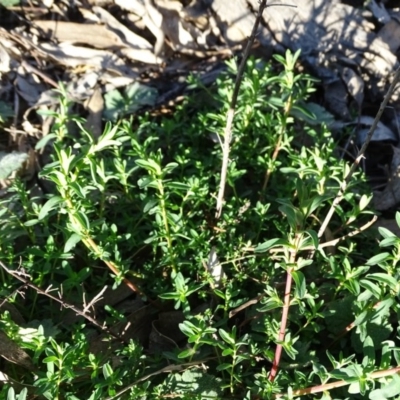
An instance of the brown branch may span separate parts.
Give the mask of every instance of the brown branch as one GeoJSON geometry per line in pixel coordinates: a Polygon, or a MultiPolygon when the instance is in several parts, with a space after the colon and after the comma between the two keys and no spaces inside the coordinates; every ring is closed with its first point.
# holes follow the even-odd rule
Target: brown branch
{"type": "Polygon", "coordinates": [[[114,333],[106,327],[99,324],[96,320],[79,309],[73,305],[67,303],[60,298],[55,297],[49,293],[49,289],[45,290],[42,289],[30,282],[30,276],[22,271],[18,271],[12,270],[8,268],[0,261],[0,265],[7,273],[15,278],[20,281],[24,283],[24,285],[33,289],[38,293],[44,295],[57,302],[65,309],[71,309],[79,315],[86,319],[95,326],[101,330],[101,331],[110,335],[122,342],[125,343],[124,339],[118,335],[114,333]]]}
{"type": "Polygon", "coordinates": [[[215,217],[217,220],[221,217],[223,205],[226,181],[229,160],[230,146],[233,122],[240,87],[250,50],[254,42],[264,9],[267,7],[267,0],[261,0],[255,22],[244,52],[243,57],[239,66],[229,110],[228,110],[224,135],[223,156],[219,189],[217,200],[216,211],[215,217]]]}
{"type": "Polygon", "coordinates": [[[331,207],[326,216],[322,224],[318,233],[318,237],[321,238],[325,231],[334,213],[336,208],[339,204],[343,198],[346,190],[351,179],[354,173],[360,162],[364,156],[366,150],[372,138],[374,132],[378,124],[384,110],[394,91],[396,85],[400,78],[400,66],[396,72],[392,82],[382,102],[371,127],[368,133],[364,143],[351,167],[351,168],[344,180],[333,202],[331,207]]]}
{"type": "MultiPolygon", "coordinates": [[[[353,382],[344,381],[343,379],[339,381],[333,382],[319,385],[303,389],[293,390],[292,394],[294,397],[303,396],[310,394],[319,393],[348,385],[349,385],[353,382]]],[[[371,379],[378,379],[389,376],[392,376],[400,373],[400,366],[385,370],[375,371],[367,376],[371,379]]],[[[285,394],[277,394],[272,397],[275,399],[280,398],[287,395],[285,394]]]]}
{"type": "MultiPolygon", "coordinates": [[[[285,291],[283,309],[281,318],[280,329],[278,337],[278,343],[275,351],[275,355],[271,369],[268,379],[272,382],[274,381],[278,372],[280,360],[282,352],[283,347],[281,342],[284,342],[287,323],[290,305],[290,298],[292,282],[292,273],[295,269],[291,266],[295,263],[297,255],[297,250],[295,250],[290,252],[290,256],[289,265],[292,265],[287,268],[287,275],[285,291]]],[[[295,241],[296,243],[296,249],[297,247],[300,236],[297,233],[295,241]]]]}

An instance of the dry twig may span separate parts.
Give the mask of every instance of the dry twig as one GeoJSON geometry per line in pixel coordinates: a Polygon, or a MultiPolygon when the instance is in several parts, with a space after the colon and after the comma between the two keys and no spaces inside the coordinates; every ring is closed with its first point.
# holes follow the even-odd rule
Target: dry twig
{"type": "Polygon", "coordinates": [[[234,89],[229,109],[227,115],[225,130],[224,134],[223,157],[222,163],[218,197],[217,196],[216,215],[216,220],[220,218],[222,212],[227,173],[229,160],[230,146],[233,122],[240,87],[250,50],[254,42],[264,9],[267,7],[267,0],[261,0],[260,4],[254,25],[246,46],[238,71],[235,82],[234,89]]]}
{"type": "Polygon", "coordinates": [[[86,319],[95,326],[101,330],[101,331],[110,335],[122,342],[125,342],[122,338],[114,333],[106,327],[100,324],[92,317],[84,312],[73,305],[67,303],[62,299],[57,297],[50,294],[50,287],[46,290],[42,289],[30,282],[30,276],[22,271],[18,271],[12,270],[8,268],[0,261],[0,265],[7,273],[20,281],[24,283],[24,285],[33,289],[38,293],[46,296],[50,298],[61,305],[64,309],[71,309],[79,315],[86,319]]]}

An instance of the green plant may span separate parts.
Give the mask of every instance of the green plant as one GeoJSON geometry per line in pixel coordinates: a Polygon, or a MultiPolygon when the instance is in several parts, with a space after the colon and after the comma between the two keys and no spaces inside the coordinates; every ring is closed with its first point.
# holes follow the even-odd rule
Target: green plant
{"type": "MultiPolygon", "coordinates": [[[[238,69],[233,59],[227,63],[227,70],[212,87],[204,88],[191,77],[191,85],[207,99],[200,105],[196,96],[187,97],[170,118],[151,118],[148,114],[107,125],[98,140],[84,129],[82,119],[70,114],[70,100],[61,86],[59,110],[50,113],[54,120],[53,132],[37,144],[39,148],[51,142],[54,148],[53,161],[42,169],[40,176],[52,189],[41,197],[16,178],[6,197],[0,200],[0,258],[9,268],[2,268],[1,296],[22,315],[18,323],[11,311],[4,312],[0,327],[9,340],[30,357],[36,373],[26,374],[27,362],[7,365],[6,374],[27,387],[30,393],[53,399],[214,398],[272,399],[324,392],[323,396],[365,398],[393,398],[398,395],[399,334],[396,319],[398,314],[400,238],[383,229],[381,246],[392,250],[381,253],[375,239],[365,234],[372,214],[368,207],[371,197],[361,172],[356,172],[349,181],[342,201],[335,206],[329,229],[321,233],[321,225],[348,175],[349,165],[336,157],[337,144],[325,124],[317,120],[311,100],[316,79],[296,70],[299,53],[287,53],[270,62],[248,59],[242,81],[229,148],[224,205],[220,219],[215,213],[215,199],[221,180],[220,165],[224,155],[219,142],[224,136],[225,118],[238,69]],[[185,337],[167,337],[170,346],[152,351],[136,337],[127,338],[115,328],[128,317],[110,303],[93,315],[86,310],[86,302],[109,285],[125,285],[147,302],[157,316],[174,308],[180,322],[172,321],[185,337]],[[82,318],[70,322],[69,307],[82,318]],[[96,351],[92,342],[106,346],[96,351]],[[22,304],[21,290],[27,302],[22,304]]],[[[12,398],[27,396],[7,384],[0,392],[12,398]]],[[[166,337],[155,329],[162,325],[150,321],[154,334],[166,337]]]]}

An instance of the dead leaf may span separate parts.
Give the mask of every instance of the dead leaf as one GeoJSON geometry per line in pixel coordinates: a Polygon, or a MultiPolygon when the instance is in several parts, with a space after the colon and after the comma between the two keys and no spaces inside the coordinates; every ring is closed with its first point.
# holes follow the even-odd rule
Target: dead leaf
{"type": "Polygon", "coordinates": [[[74,44],[78,43],[101,49],[113,48],[114,46],[121,45],[121,41],[118,35],[117,35],[108,29],[103,25],[95,24],[84,24],[61,21],[41,20],[35,20],[35,26],[41,29],[42,33],[43,34],[48,37],[59,42],[69,42],[74,44]]]}
{"type": "Polygon", "coordinates": [[[172,351],[175,349],[179,348],[177,344],[174,339],[170,336],[165,335],[161,332],[162,326],[161,321],[153,321],[149,339],[149,353],[160,353],[166,351],[172,351]]]}
{"type": "Polygon", "coordinates": [[[391,19],[382,27],[378,33],[378,37],[389,46],[390,51],[395,55],[400,46],[400,22],[395,19],[391,19]]]}
{"type": "Polygon", "coordinates": [[[366,4],[367,8],[369,8],[372,12],[374,16],[381,24],[385,24],[389,22],[391,18],[388,12],[385,7],[383,3],[377,4],[375,0],[369,0],[366,4]]]}
{"type": "Polygon", "coordinates": [[[94,6],[93,10],[99,18],[101,22],[105,23],[108,27],[111,30],[118,35],[120,39],[125,46],[120,49],[121,53],[132,60],[138,61],[150,64],[157,64],[162,61],[154,54],[152,45],[145,39],[131,31],[126,26],[122,24],[107,11],[100,7],[94,6]]]}
{"type": "Polygon", "coordinates": [[[100,87],[97,87],[94,91],[91,97],[85,102],[84,107],[88,112],[88,116],[85,123],[85,128],[90,131],[95,139],[99,138],[102,132],[102,115],[104,107],[104,101],[100,87]]]}
{"type": "Polygon", "coordinates": [[[324,99],[328,109],[334,113],[338,117],[344,120],[349,120],[351,115],[347,106],[347,92],[346,88],[344,84],[341,80],[337,79],[337,80],[331,83],[324,86],[324,99]]]}
{"type": "MultiPolygon", "coordinates": [[[[379,121],[375,130],[372,136],[371,140],[375,142],[386,141],[390,141],[394,143],[397,142],[397,138],[394,132],[380,121],[379,121]]],[[[357,145],[361,147],[365,141],[368,133],[373,123],[374,119],[373,117],[363,115],[360,117],[359,122],[360,128],[357,133],[356,140],[357,145]]]]}
{"type": "Polygon", "coordinates": [[[6,73],[10,71],[10,66],[11,58],[8,53],[6,49],[0,43],[0,73],[6,73]]]}
{"type": "Polygon", "coordinates": [[[71,67],[86,66],[92,67],[101,70],[105,70],[116,73],[121,76],[126,76],[134,78],[138,76],[132,69],[128,68],[123,60],[110,52],[102,50],[91,49],[86,47],[76,46],[68,43],[64,43],[57,45],[48,42],[38,45],[38,48],[45,53],[49,57],[61,64],[71,67]]]}
{"type": "Polygon", "coordinates": [[[8,311],[12,320],[18,325],[22,325],[26,323],[23,317],[16,307],[11,303],[5,300],[0,306],[0,310],[1,312],[8,311]]]}
{"type": "MultiPolygon", "coordinates": [[[[227,43],[234,44],[246,40],[251,32],[255,21],[255,16],[249,9],[246,1],[240,0],[214,0],[211,5],[213,11],[218,17],[219,21],[218,21],[220,30],[227,43]]],[[[258,9],[258,6],[254,9],[258,9]]]]}
{"type": "Polygon", "coordinates": [[[34,366],[32,361],[30,357],[26,352],[10,339],[8,337],[5,333],[0,331],[0,356],[9,361],[22,367],[32,371],[34,370],[34,366]]]}
{"type": "Polygon", "coordinates": [[[356,102],[359,110],[361,110],[362,105],[364,98],[364,82],[362,78],[351,68],[347,67],[343,68],[341,76],[346,85],[347,89],[349,93],[353,98],[356,102]]]}
{"type": "Polygon", "coordinates": [[[400,149],[396,147],[393,147],[393,155],[391,167],[391,177],[386,187],[382,192],[375,191],[373,200],[376,210],[382,211],[390,209],[396,205],[400,202],[400,149]]]}

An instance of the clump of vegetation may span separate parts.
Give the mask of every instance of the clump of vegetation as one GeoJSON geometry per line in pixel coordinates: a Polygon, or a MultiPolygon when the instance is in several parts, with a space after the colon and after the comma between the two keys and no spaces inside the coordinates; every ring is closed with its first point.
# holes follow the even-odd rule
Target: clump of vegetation
{"type": "Polygon", "coordinates": [[[3,370],[11,380],[1,388],[2,397],[20,400],[37,396],[48,399],[154,399],[174,397],[184,399],[274,399],[322,393],[322,398],[392,398],[399,395],[398,313],[400,239],[382,228],[383,241],[378,243],[361,232],[373,217],[367,207],[371,196],[360,172],[355,174],[323,237],[318,231],[349,170],[348,164],[336,156],[337,144],[310,100],[315,79],[295,70],[298,53],[274,57],[278,63],[249,60],[239,96],[231,145],[223,218],[214,219],[222,155],[221,139],[237,70],[233,60],[213,87],[206,88],[192,80],[198,91],[177,107],[172,117],[156,119],[146,115],[106,125],[104,132],[97,140],[83,127],[84,120],[70,114],[69,96],[61,89],[59,110],[53,113],[54,129],[37,147],[51,140],[54,148],[53,162],[43,167],[39,177],[54,189],[44,199],[16,178],[7,197],[0,201],[0,258],[3,262],[1,293],[3,300],[0,342],[11,350],[3,353],[3,370]],[[107,285],[127,285],[144,301],[142,311],[133,312],[134,320],[111,304],[103,303],[95,316],[85,309],[79,317],[69,307],[82,308],[107,285]],[[130,337],[114,328],[131,324],[135,331],[130,337]],[[78,127],[78,135],[69,130],[73,124],[78,127]]]}

